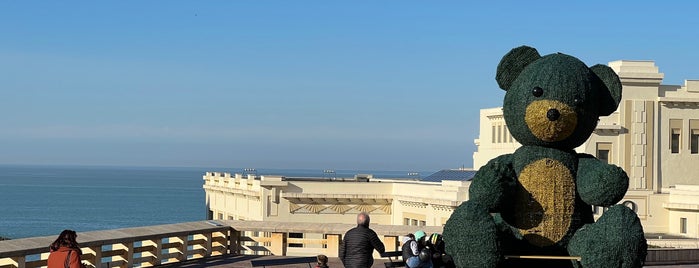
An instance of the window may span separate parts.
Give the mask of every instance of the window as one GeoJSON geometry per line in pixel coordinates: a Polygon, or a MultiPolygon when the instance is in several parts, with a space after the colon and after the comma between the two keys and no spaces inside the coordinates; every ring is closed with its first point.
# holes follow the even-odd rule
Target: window
{"type": "Polygon", "coordinates": [[[608,164],[610,163],[612,144],[610,143],[597,143],[596,157],[601,161],[608,164]]]}
{"type": "Polygon", "coordinates": [[[680,233],[685,234],[687,233],[687,218],[680,218],[680,233]]]}
{"type": "Polygon", "coordinates": [[[501,143],[502,141],[502,125],[499,125],[497,128],[497,143],[501,143]]]}
{"type": "Polygon", "coordinates": [[[672,129],[670,148],[671,146],[671,153],[679,153],[680,141],[680,129],[672,129]]]}
{"type": "Polygon", "coordinates": [[[603,162],[608,164],[609,162],[609,150],[598,150],[597,157],[597,158],[603,162]]]}
{"type": "Polygon", "coordinates": [[[289,236],[287,237],[292,238],[303,238],[304,236],[304,234],[302,233],[289,233],[289,236]]]}
{"type": "Polygon", "coordinates": [[[218,215],[217,219],[222,220],[224,219],[224,217],[223,213],[218,213],[217,217],[218,215]]]}
{"type": "Polygon", "coordinates": [[[416,219],[412,219],[411,221],[411,225],[413,226],[417,226],[418,224],[418,220],[416,219]]]}
{"type": "Polygon", "coordinates": [[[419,220],[419,226],[426,226],[426,221],[421,220],[420,222],[419,220]]]}
{"type": "Polygon", "coordinates": [[[403,223],[403,225],[410,225],[410,219],[408,218],[404,218],[403,223]]]}
{"type": "MultiPolygon", "coordinates": [[[[288,233],[288,238],[295,238],[300,239],[304,238],[304,234],[302,233],[288,233]]],[[[301,243],[288,243],[288,246],[291,247],[303,247],[303,244],[301,243]]]]}
{"type": "Polygon", "coordinates": [[[670,147],[671,153],[679,153],[681,144],[680,142],[681,140],[682,119],[670,119],[670,147]]]}
{"type": "Polygon", "coordinates": [[[494,124],[492,127],[492,138],[491,142],[494,143],[496,142],[496,127],[494,124]]]}
{"type": "Polygon", "coordinates": [[[690,153],[693,154],[699,154],[699,120],[689,120],[690,126],[690,153]]]}

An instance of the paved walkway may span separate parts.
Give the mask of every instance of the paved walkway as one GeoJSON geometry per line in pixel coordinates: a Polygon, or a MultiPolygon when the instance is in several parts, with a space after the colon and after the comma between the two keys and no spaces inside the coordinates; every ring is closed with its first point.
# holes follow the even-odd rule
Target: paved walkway
{"type": "MultiPolygon", "coordinates": [[[[220,268],[250,268],[251,266],[250,260],[261,260],[266,259],[285,258],[282,256],[265,256],[243,255],[236,256],[214,257],[204,260],[192,261],[182,264],[164,265],[160,267],[173,268],[203,268],[207,267],[220,268]]],[[[699,264],[690,264],[686,265],[672,265],[650,266],[645,266],[643,267],[656,268],[699,268],[699,264]]],[[[341,268],[343,266],[338,258],[329,258],[328,266],[332,268],[341,268]]],[[[375,259],[374,264],[371,268],[384,268],[384,262],[389,261],[386,259],[375,259]]],[[[285,265],[282,267],[295,268],[308,268],[309,264],[299,264],[295,265],[285,265]]],[[[311,267],[315,267],[315,263],[311,263],[311,267]]],[[[279,268],[283,266],[275,266],[279,268]]]]}

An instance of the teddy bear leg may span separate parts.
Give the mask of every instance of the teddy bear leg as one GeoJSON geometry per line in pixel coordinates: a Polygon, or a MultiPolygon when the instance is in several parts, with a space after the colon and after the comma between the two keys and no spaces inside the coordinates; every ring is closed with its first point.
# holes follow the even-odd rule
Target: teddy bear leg
{"type": "Polygon", "coordinates": [[[573,236],[568,245],[568,251],[571,256],[582,256],[581,266],[587,268],[596,267],[622,267],[627,268],[638,267],[642,267],[647,253],[647,242],[639,219],[633,211],[627,207],[622,205],[616,205],[611,207],[601,216],[597,222],[591,224],[587,224],[578,230],[573,236]]]}
{"type": "Polygon", "coordinates": [[[457,267],[473,268],[485,268],[496,267],[502,258],[501,250],[498,245],[497,227],[493,218],[490,214],[485,206],[471,200],[463,203],[455,210],[445,226],[443,232],[443,236],[447,253],[451,255],[454,260],[457,267]]]}

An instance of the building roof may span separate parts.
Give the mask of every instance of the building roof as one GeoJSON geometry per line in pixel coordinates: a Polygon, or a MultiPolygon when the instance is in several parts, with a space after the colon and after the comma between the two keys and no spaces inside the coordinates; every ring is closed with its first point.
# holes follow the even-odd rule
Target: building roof
{"type": "Polygon", "coordinates": [[[445,170],[442,170],[421,179],[420,181],[440,182],[444,180],[461,181],[470,181],[474,176],[477,171],[473,170],[461,169],[449,169],[445,170]]]}

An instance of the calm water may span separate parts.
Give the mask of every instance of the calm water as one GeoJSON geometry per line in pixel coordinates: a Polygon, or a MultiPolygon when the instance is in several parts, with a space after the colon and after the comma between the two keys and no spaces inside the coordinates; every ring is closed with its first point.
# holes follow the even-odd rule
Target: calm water
{"type": "MultiPolygon", "coordinates": [[[[217,171],[235,173],[243,173],[243,169],[116,167],[40,166],[28,166],[0,165],[0,236],[14,238],[55,235],[64,229],[73,229],[79,232],[204,220],[206,215],[202,175],[207,171],[217,171]]],[[[336,170],[334,174],[327,174],[320,170],[303,170],[257,169],[256,173],[262,175],[308,176],[319,177],[351,177],[359,173],[368,173],[378,177],[407,177],[407,172],[397,171],[368,171],[336,170]]],[[[431,172],[421,172],[420,176],[428,176],[431,172]]]]}

